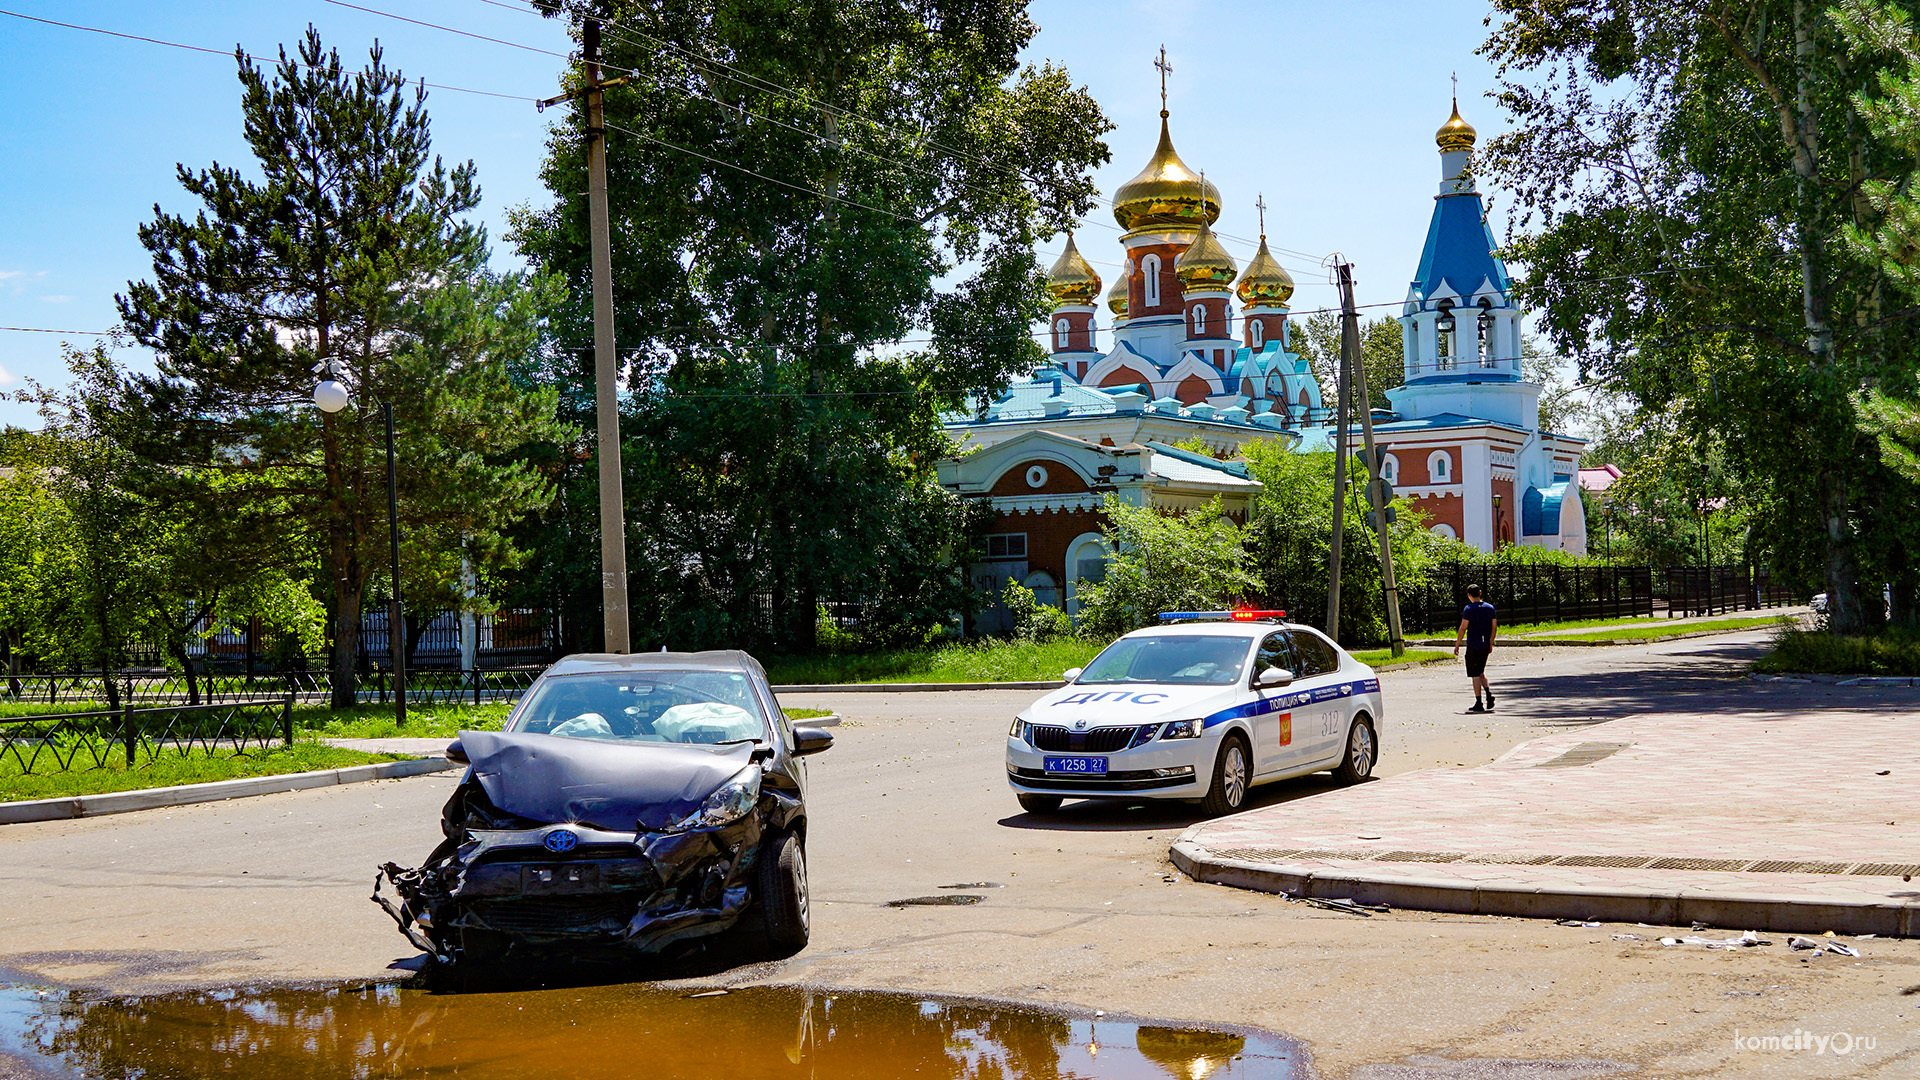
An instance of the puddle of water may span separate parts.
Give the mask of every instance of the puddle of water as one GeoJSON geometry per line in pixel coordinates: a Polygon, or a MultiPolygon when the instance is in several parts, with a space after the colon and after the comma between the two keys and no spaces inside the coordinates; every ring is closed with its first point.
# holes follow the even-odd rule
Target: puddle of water
{"type": "Polygon", "coordinates": [[[388,985],[327,989],[222,990],[136,998],[104,997],[0,985],[0,1076],[10,1063],[60,1076],[106,1080],[182,1080],[232,1074],[292,1080],[457,1074],[464,1080],[519,1080],[540,1074],[590,1080],[647,1076],[652,1080],[923,1077],[928,1080],[1015,1077],[1036,1080],[1279,1080],[1307,1074],[1297,1043],[1269,1033],[1188,1028],[1010,1005],[872,992],[829,992],[786,987],[751,987],[704,999],[632,985],[456,995],[388,985]]]}

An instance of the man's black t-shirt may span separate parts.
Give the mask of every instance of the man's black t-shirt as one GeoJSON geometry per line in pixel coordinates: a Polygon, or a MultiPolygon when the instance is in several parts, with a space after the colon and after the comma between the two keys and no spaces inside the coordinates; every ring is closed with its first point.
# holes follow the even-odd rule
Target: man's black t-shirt
{"type": "Polygon", "coordinates": [[[1462,618],[1467,624],[1466,648],[1470,650],[1488,650],[1492,648],[1494,622],[1496,618],[1496,610],[1494,606],[1483,601],[1468,603],[1462,610],[1462,618]]]}

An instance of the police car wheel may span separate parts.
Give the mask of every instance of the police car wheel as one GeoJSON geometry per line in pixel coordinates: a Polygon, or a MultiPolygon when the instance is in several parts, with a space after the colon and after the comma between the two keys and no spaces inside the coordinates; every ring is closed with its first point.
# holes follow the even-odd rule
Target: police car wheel
{"type": "Polygon", "coordinates": [[[1019,804],[1024,811],[1031,813],[1048,813],[1058,810],[1062,804],[1063,800],[1062,796],[1024,793],[1016,793],[1019,804]]]}
{"type": "Polygon", "coordinates": [[[1347,743],[1347,751],[1342,763],[1335,771],[1336,778],[1344,784],[1355,784],[1366,780],[1370,775],[1378,755],[1377,740],[1369,718],[1363,715],[1356,718],[1351,726],[1347,743]]]}
{"type": "Polygon", "coordinates": [[[1243,738],[1237,732],[1223,739],[1214,767],[1211,784],[1201,803],[1203,813],[1208,816],[1219,816],[1235,812],[1242,808],[1245,802],[1251,776],[1247,747],[1243,738]]]}

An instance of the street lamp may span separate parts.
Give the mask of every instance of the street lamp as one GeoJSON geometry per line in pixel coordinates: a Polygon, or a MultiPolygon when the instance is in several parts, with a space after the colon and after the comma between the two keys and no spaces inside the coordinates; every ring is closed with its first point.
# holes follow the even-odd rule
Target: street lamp
{"type": "Polygon", "coordinates": [[[1502,510],[1503,496],[1495,492],[1492,496],[1492,503],[1494,511],[1494,528],[1493,547],[1496,551],[1500,545],[1501,533],[1501,527],[1503,519],[1502,510]]]}
{"type": "MultiPolygon", "coordinates": [[[[406,634],[400,582],[400,536],[397,517],[396,463],[392,403],[383,401],[381,405],[385,431],[392,595],[390,604],[388,633],[396,702],[396,726],[404,726],[406,719],[405,645],[406,634]]],[[[350,401],[347,388],[329,374],[313,391],[314,404],[324,413],[331,415],[342,410],[350,401]]]]}

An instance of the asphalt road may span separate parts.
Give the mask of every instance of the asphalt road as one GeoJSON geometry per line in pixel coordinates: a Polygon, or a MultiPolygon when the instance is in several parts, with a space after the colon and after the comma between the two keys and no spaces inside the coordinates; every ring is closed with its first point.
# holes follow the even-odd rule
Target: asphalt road
{"type": "MultiPolygon", "coordinates": [[[[1184,879],[1169,868],[1166,846],[1194,817],[1191,808],[1076,805],[1045,819],[1022,814],[1004,784],[1000,750],[1008,721],[1035,693],[968,692],[788,697],[786,705],[836,708],[845,718],[834,750],[812,760],[814,944],[793,960],[720,972],[705,983],[805,982],[1064,1003],[1146,1016],[1255,1025],[1306,1039],[1322,1076],[1377,1080],[1455,1076],[1911,1077],[1920,1071],[1920,998],[1899,992],[1920,983],[1920,941],[1861,941],[1862,958],[1803,962],[1783,948],[1714,952],[1615,940],[1614,933],[1660,934],[1628,926],[1564,927],[1523,920],[1406,912],[1363,918],[1184,879]],[[1772,1056],[1732,1050],[1734,1036],[1799,1030],[1877,1036],[1877,1054],[1772,1056]],[[984,897],[974,906],[888,908],[887,901],[958,891],[984,897]]],[[[454,780],[447,774],[94,819],[0,827],[0,965],[54,981],[132,992],[198,985],[374,978],[412,951],[367,897],[378,862],[416,863],[437,840],[437,813],[454,780]]],[[[1501,710],[1477,717],[1458,668],[1432,667],[1386,673],[1382,773],[1486,763],[1531,736],[1637,713],[1803,707],[1916,712],[1920,693],[1738,680],[1739,665],[1759,653],[1763,636],[1749,633],[1647,646],[1497,651],[1490,669],[1501,710]]],[[[1307,798],[1332,788],[1310,777],[1257,790],[1256,802],[1307,798]]]]}

